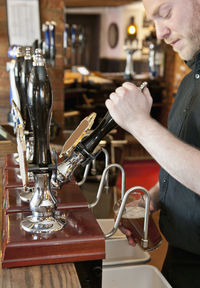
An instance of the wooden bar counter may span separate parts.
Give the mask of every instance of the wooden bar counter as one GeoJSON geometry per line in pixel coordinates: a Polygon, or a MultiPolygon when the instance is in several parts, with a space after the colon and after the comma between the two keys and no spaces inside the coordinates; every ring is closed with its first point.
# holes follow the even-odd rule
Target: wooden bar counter
{"type": "MultiPolygon", "coordinates": [[[[35,288],[49,288],[53,287],[60,288],[86,288],[81,286],[76,269],[74,263],[69,263],[48,264],[44,265],[36,265],[27,267],[13,268],[7,268],[3,269],[0,266],[0,288],[35,288]]],[[[165,255],[167,247],[167,242],[163,239],[163,243],[157,250],[150,252],[151,257],[151,261],[146,264],[155,265],[158,269],[161,269],[162,265],[165,255]]],[[[0,199],[2,205],[2,171],[0,168],[0,199]]],[[[158,222],[159,212],[155,216],[155,221],[158,222]]],[[[84,200],[81,204],[85,205],[84,200]]],[[[1,220],[2,218],[2,209],[1,211],[1,220]]],[[[0,223],[2,228],[2,221],[1,223],[0,223]]]]}
{"type": "MultiPolygon", "coordinates": [[[[81,287],[75,267],[73,263],[61,263],[63,264],[58,264],[42,265],[26,267],[6,269],[2,269],[2,267],[0,264],[0,287],[3,288],[54,288],[52,287],[61,288],[81,288],[81,287]]],[[[0,169],[0,202],[2,207],[2,169],[0,169]]],[[[2,211],[0,208],[0,226],[2,231],[2,211]]],[[[0,237],[1,239],[2,232],[0,237]]]]}
{"type": "Polygon", "coordinates": [[[81,288],[81,287],[75,267],[73,263],[64,263],[60,264],[56,264],[35,266],[18,268],[2,269],[0,266],[0,287],[3,288],[81,288]]]}

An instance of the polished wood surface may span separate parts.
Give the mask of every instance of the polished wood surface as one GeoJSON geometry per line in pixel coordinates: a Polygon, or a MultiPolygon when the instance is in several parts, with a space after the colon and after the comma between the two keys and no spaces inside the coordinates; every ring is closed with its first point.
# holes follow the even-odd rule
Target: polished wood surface
{"type": "Polygon", "coordinates": [[[0,266],[0,287],[3,288],[81,288],[81,287],[75,268],[73,263],[65,263],[61,264],[54,264],[28,267],[7,269],[2,269],[0,266]]]}
{"type": "Polygon", "coordinates": [[[4,163],[4,167],[3,167],[4,169],[15,168],[19,168],[19,163],[17,159],[18,157],[18,153],[13,153],[11,154],[7,154],[5,157],[4,163]]]}
{"type": "MultiPolygon", "coordinates": [[[[0,264],[0,287],[3,288],[56,288],[81,288],[77,273],[73,263],[64,263],[60,264],[54,264],[24,267],[8,269],[6,268],[2,269],[0,264]]],[[[2,211],[0,208],[0,227],[2,231],[2,211]]],[[[0,202],[2,205],[2,185],[0,185],[0,202]]],[[[2,171],[0,168],[0,183],[2,183],[2,171]]],[[[1,232],[0,234],[0,240],[1,238],[1,232]]]]}
{"type": "MultiPolygon", "coordinates": [[[[10,188],[21,187],[23,186],[20,174],[20,170],[17,166],[17,168],[11,168],[11,167],[7,169],[4,168],[3,171],[3,187],[6,188],[10,188]]],[[[34,186],[34,183],[30,181],[29,186],[34,186]]]]}
{"type": "Polygon", "coordinates": [[[68,262],[93,260],[105,258],[105,241],[104,236],[96,220],[90,210],[86,208],[74,209],[62,211],[62,216],[64,216],[66,220],[66,226],[61,230],[47,236],[46,234],[43,236],[24,232],[20,226],[20,221],[31,213],[12,213],[4,215],[3,224],[2,266],[4,267],[17,267],[44,264],[68,262]]]}
{"type": "Polygon", "coordinates": [[[0,167],[3,167],[5,158],[8,153],[17,152],[17,146],[15,140],[7,139],[9,140],[1,141],[0,142],[0,167]]]}
{"type": "MultiPolygon", "coordinates": [[[[14,213],[22,211],[27,212],[29,211],[29,205],[21,201],[20,194],[23,191],[22,182],[20,178],[20,171],[14,154],[10,154],[5,157],[3,172],[3,187],[4,187],[3,191],[4,199],[3,204],[3,208],[5,205],[6,213],[14,213]]],[[[57,205],[59,210],[62,209],[73,208],[88,207],[88,203],[82,193],[78,185],[76,184],[74,178],[70,182],[66,183],[59,189],[54,189],[53,192],[57,200],[57,205]]],[[[31,187],[35,185],[33,182],[29,184],[31,187]]]]}
{"type": "Polygon", "coordinates": [[[48,235],[42,235],[27,233],[23,231],[20,224],[23,219],[31,214],[28,205],[20,200],[19,194],[23,189],[21,181],[19,177],[19,168],[3,169],[3,177],[4,181],[3,188],[3,222],[2,267],[15,267],[55,263],[78,261],[97,260],[105,258],[105,241],[104,236],[94,216],[88,207],[88,204],[79,187],[74,180],[62,186],[60,190],[53,191],[58,199],[58,208],[56,212],[56,217],[64,217],[66,224],[62,230],[48,235]]]}
{"type": "MultiPolygon", "coordinates": [[[[74,180],[70,182],[65,184],[59,189],[52,192],[55,196],[57,200],[57,209],[60,210],[69,208],[73,209],[72,208],[76,209],[84,207],[88,208],[88,203],[82,193],[80,189],[74,180]]],[[[23,187],[8,187],[3,190],[4,199],[3,202],[3,207],[5,207],[7,215],[9,213],[28,212],[30,211],[29,206],[29,204],[22,201],[20,197],[20,193],[24,191],[23,187]]]]}
{"type": "MultiPolygon", "coordinates": [[[[35,287],[44,288],[48,287],[65,288],[81,288],[73,263],[64,263],[62,264],[55,264],[34,266],[17,268],[7,269],[2,269],[0,266],[0,287],[11,288],[31,288],[29,287],[37,288],[35,287]]],[[[159,269],[161,269],[166,252],[167,246],[166,240],[163,240],[162,244],[159,248],[154,251],[150,252],[151,258],[150,262],[147,263],[155,266],[159,269]]],[[[158,223],[159,213],[155,213],[154,216],[156,223],[158,223]]],[[[2,187],[0,184],[0,201],[2,204],[2,187]]],[[[2,183],[2,176],[0,170],[0,183],[2,183]]],[[[0,217],[0,227],[2,227],[1,220],[2,217],[0,217]]],[[[2,210],[0,210],[0,214],[2,214],[2,210]]]]}

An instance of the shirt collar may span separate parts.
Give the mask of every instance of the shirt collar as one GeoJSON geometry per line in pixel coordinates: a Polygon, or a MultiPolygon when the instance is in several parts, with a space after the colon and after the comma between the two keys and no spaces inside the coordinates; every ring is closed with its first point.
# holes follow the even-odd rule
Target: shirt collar
{"type": "Polygon", "coordinates": [[[200,73],[200,51],[194,58],[188,61],[185,61],[186,65],[191,69],[194,70],[195,68],[195,73],[200,73]]]}

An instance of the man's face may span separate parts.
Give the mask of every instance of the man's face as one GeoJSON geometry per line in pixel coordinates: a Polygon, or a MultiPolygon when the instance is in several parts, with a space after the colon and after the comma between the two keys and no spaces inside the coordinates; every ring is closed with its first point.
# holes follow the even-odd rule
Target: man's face
{"type": "Polygon", "coordinates": [[[200,49],[200,25],[198,24],[200,19],[200,0],[143,0],[143,2],[146,12],[148,18],[154,22],[158,39],[164,40],[168,44],[169,44],[173,47],[174,51],[178,52],[180,57],[185,60],[191,60],[194,56],[200,49]]]}

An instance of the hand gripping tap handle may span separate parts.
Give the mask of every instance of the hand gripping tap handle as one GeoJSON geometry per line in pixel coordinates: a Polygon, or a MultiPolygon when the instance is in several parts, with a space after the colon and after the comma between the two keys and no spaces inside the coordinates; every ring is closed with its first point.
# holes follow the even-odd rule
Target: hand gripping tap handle
{"type": "MultiPolygon", "coordinates": [[[[104,136],[108,134],[111,130],[117,127],[117,125],[111,116],[109,112],[108,111],[100,123],[92,133],[86,138],[82,140],[81,145],[82,143],[81,147],[85,147],[84,148],[88,153],[92,153],[92,152],[104,136]]],[[[143,90],[147,85],[148,84],[147,82],[143,82],[139,88],[140,88],[142,92],[143,90]]],[[[79,150],[83,149],[78,145],[77,144],[77,149],[79,150]]]]}

